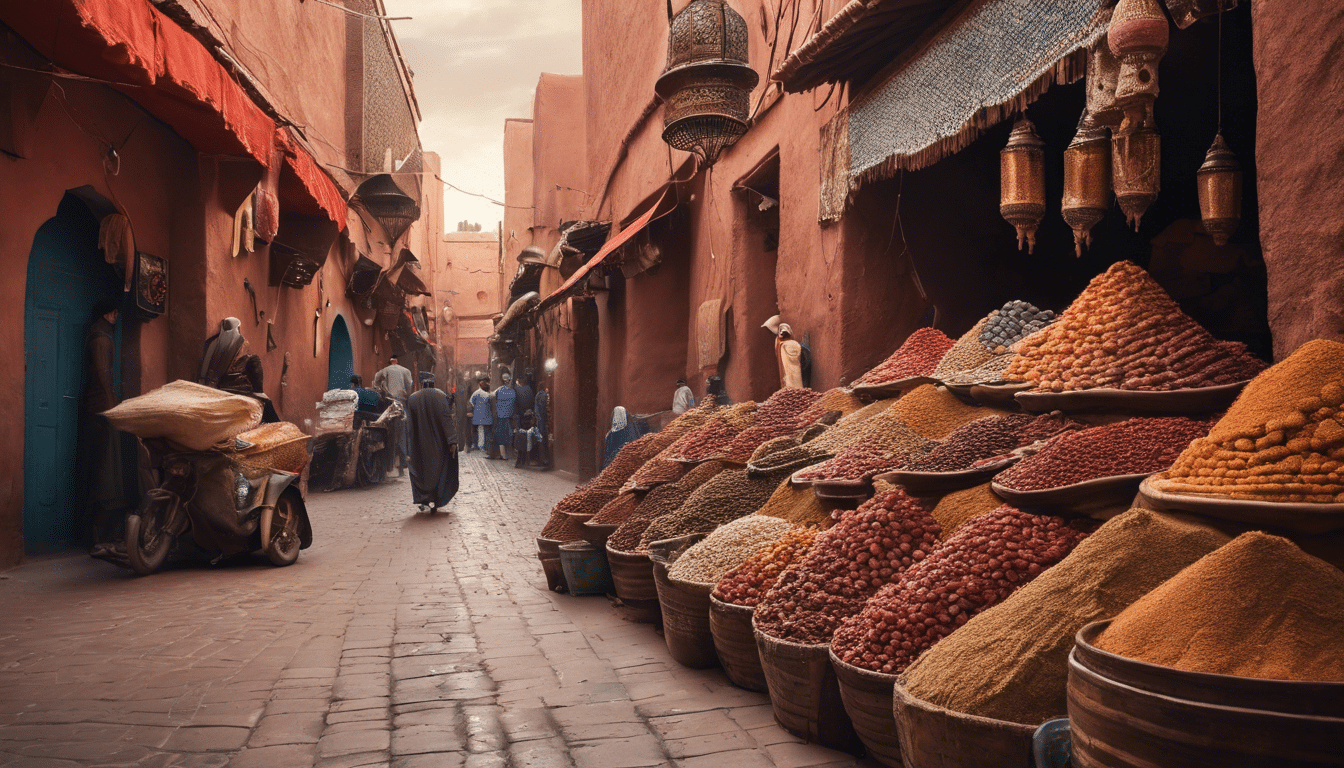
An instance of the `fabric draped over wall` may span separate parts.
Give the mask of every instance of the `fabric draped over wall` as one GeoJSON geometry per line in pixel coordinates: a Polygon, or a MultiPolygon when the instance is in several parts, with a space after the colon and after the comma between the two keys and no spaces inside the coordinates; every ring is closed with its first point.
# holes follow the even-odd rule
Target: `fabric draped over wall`
{"type": "Polygon", "coordinates": [[[849,191],[850,154],[849,139],[849,112],[842,110],[820,129],[820,197],[819,220],[824,223],[836,222],[842,218],[846,207],[849,191]]]}
{"type": "MultiPolygon", "coordinates": [[[[1034,0],[980,0],[946,25],[928,44],[886,80],[848,107],[849,177],[852,185],[889,178],[899,170],[918,170],[968,146],[983,131],[1024,108],[1057,83],[1070,83],[1084,76],[1087,49],[1105,34],[1111,11],[1106,0],[1072,0],[1044,3],[1034,0]]],[[[827,210],[823,185],[823,212],[827,210]]]]}
{"type": "Polygon", "coordinates": [[[343,229],[345,225],[345,198],[329,177],[322,173],[310,153],[296,144],[256,103],[201,42],[145,0],[37,0],[12,4],[0,11],[0,18],[39,52],[57,64],[76,73],[122,85],[122,92],[167,124],[201,152],[230,155],[245,154],[270,169],[280,149],[288,169],[302,182],[305,194],[343,229]]]}

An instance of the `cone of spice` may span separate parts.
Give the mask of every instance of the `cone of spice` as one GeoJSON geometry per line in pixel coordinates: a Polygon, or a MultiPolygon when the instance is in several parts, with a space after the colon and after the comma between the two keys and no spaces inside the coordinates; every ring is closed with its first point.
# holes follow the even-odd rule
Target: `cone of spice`
{"type": "Polygon", "coordinates": [[[784,570],[809,551],[815,541],[818,531],[814,528],[792,526],[780,539],[753,555],[723,576],[712,593],[713,597],[723,602],[754,608],[767,591],[773,586],[784,570]]]}
{"type": "Polygon", "coordinates": [[[835,522],[809,486],[796,486],[787,477],[776,489],[772,495],[756,514],[780,518],[794,524],[819,528],[828,528],[835,522]]]}
{"type": "Polygon", "coordinates": [[[854,386],[871,386],[888,384],[909,378],[931,375],[937,365],[955,342],[940,331],[932,328],[921,328],[910,335],[902,345],[886,360],[854,382],[854,386]]]}
{"type": "Polygon", "coordinates": [[[1344,683],[1344,573],[1305,553],[1289,540],[1253,531],[1240,536],[1185,569],[1126,608],[1094,642],[1098,649],[1143,662],[1194,672],[1266,679],[1344,683]]]}
{"type": "Polygon", "coordinates": [[[955,472],[970,469],[981,463],[1002,457],[1016,449],[1051,437],[1069,428],[1081,426],[1060,415],[1046,414],[1039,416],[1020,414],[1007,414],[987,417],[975,420],[953,431],[928,454],[910,462],[905,469],[921,472],[955,472]]]}
{"type": "Polygon", "coordinates": [[[1227,535],[1197,522],[1136,508],[1107,522],[1074,549],[1071,554],[998,604],[978,615],[923,654],[907,669],[903,685],[912,696],[940,707],[975,716],[1033,725],[1067,714],[1066,697],[1068,659],[1077,631],[1091,622],[1112,618],[1144,595],[1228,541],[1227,535]]]}
{"type": "Polygon", "coordinates": [[[1105,387],[1149,391],[1205,387],[1247,381],[1264,369],[1264,364],[1248,353],[1244,344],[1219,341],[1180,310],[1175,301],[1141,268],[1130,261],[1119,262],[1093,280],[1060,317],[1058,322],[1023,340],[1004,376],[1006,380],[1032,383],[1037,390],[1061,392],[1105,387]]]}
{"type": "Polygon", "coordinates": [[[668,577],[698,584],[715,584],[730,570],[782,538],[793,525],[782,519],[757,515],[748,515],[723,525],[715,530],[680,556],[669,570],[668,577]]]}
{"type": "Polygon", "coordinates": [[[939,523],[942,528],[941,539],[945,540],[971,520],[994,511],[1004,504],[1003,500],[994,493],[989,482],[981,485],[948,494],[938,501],[931,514],[939,523]]]}
{"type": "Polygon", "coordinates": [[[687,433],[668,448],[665,458],[677,461],[692,462],[723,458],[735,437],[755,422],[758,406],[754,401],[747,401],[718,410],[701,426],[687,433]]]}
{"type": "Polygon", "coordinates": [[[724,470],[726,466],[720,462],[707,462],[697,466],[676,482],[658,486],[647,493],[635,509],[608,538],[607,546],[614,551],[632,553],[639,551],[644,532],[652,522],[662,516],[676,511],[694,491],[724,470]]]}
{"type": "Polygon", "coordinates": [[[1205,438],[1196,440],[1178,457],[1160,488],[1166,491],[1261,501],[1326,503],[1344,502],[1344,395],[1344,343],[1315,339],[1253,380],[1205,438]]]}
{"type": "Polygon", "coordinates": [[[752,456],[755,450],[768,440],[797,432],[821,416],[823,412],[812,415],[813,409],[823,398],[822,394],[809,389],[787,388],[778,391],[759,406],[753,425],[738,433],[729,445],[726,452],[727,459],[736,463],[746,463],[752,456]]]}
{"type": "Polygon", "coordinates": [[[783,475],[750,476],[745,469],[729,469],[717,475],[695,490],[678,509],[654,520],[642,534],[639,551],[645,551],[652,542],[679,537],[695,533],[709,533],[721,525],[753,513],[767,501],[782,479],[783,475]]]}

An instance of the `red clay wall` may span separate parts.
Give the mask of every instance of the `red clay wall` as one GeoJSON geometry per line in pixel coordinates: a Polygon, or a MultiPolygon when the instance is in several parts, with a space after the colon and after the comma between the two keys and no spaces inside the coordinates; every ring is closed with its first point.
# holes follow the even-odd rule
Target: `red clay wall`
{"type": "Polygon", "coordinates": [[[1344,5],[1330,0],[1309,0],[1291,5],[1255,0],[1252,5],[1259,106],[1256,151],[1260,200],[1260,232],[1269,279],[1269,321],[1273,333],[1276,358],[1281,359],[1312,338],[1344,339],[1344,270],[1340,266],[1344,247],[1344,222],[1338,202],[1344,197],[1344,149],[1338,128],[1344,121],[1344,70],[1339,60],[1344,43],[1344,5]]]}

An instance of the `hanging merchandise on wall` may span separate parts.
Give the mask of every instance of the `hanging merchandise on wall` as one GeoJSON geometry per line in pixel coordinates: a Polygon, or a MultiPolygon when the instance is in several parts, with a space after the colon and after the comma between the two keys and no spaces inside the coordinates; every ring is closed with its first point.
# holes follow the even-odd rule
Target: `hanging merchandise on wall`
{"type": "Polygon", "coordinates": [[[246,253],[250,254],[255,250],[256,230],[255,223],[256,189],[241,204],[234,217],[233,240],[230,255],[236,258],[246,253]]]}
{"type": "Polygon", "coordinates": [[[167,312],[168,292],[168,266],[165,259],[142,252],[137,252],[134,273],[134,286],[133,293],[137,312],[144,320],[153,319],[167,312]]]}
{"type": "Polygon", "coordinates": [[[1030,253],[1034,251],[1036,232],[1045,212],[1044,143],[1037,134],[1033,123],[1024,117],[1015,124],[1006,146],[1001,152],[1001,215],[1016,228],[1019,249],[1025,248],[1030,253]]]}
{"type": "Polygon", "coordinates": [[[697,366],[701,371],[716,368],[726,352],[726,338],[723,301],[719,298],[701,303],[697,311],[696,320],[697,366]]]}

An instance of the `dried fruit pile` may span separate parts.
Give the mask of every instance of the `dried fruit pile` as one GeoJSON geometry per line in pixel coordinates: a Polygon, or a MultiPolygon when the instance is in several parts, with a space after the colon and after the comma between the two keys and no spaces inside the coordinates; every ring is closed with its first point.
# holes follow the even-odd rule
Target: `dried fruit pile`
{"type": "Polygon", "coordinates": [[[969,522],[928,556],[909,568],[898,582],[886,585],[864,606],[863,610],[835,631],[831,651],[848,664],[887,674],[900,673],[924,651],[968,621],[972,616],[1004,600],[1008,595],[1063,558],[1087,535],[1061,518],[1031,514],[1006,506],[969,522]]]}
{"type": "Polygon", "coordinates": [[[1127,261],[1118,263],[1092,281],[1055,324],[1024,340],[1005,375],[1006,380],[1030,382],[1039,390],[1060,392],[1106,387],[1134,390],[1169,390],[1202,387],[1246,381],[1264,369],[1264,364],[1249,354],[1243,344],[1219,341],[1183,312],[1171,298],[1141,267],[1127,261]]]}
{"type": "Polygon", "coordinates": [[[826,429],[820,436],[800,445],[771,452],[766,454],[759,450],[748,464],[750,470],[761,472],[780,470],[795,470],[833,456],[855,440],[861,439],[871,421],[895,404],[896,398],[878,401],[862,408],[842,418],[834,425],[826,429]]]}
{"type": "Polygon", "coordinates": [[[754,424],[758,408],[754,401],[746,401],[720,410],[701,426],[685,435],[669,448],[665,457],[672,460],[693,462],[724,458],[735,436],[754,424]]]}
{"type": "Polygon", "coordinates": [[[886,360],[855,381],[853,385],[882,385],[909,378],[930,375],[942,358],[955,343],[941,331],[931,328],[921,328],[910,335],[902,345],[886,360]]]}
{"type": "Polygon", "coordinates": [[[1068,657],[1079,629],[1092,622],[1109,619],[1153,589],[1228,541],[1228,537],[1209,526],[1136,508],[1105,523],[1061,561],[996,606],[985,611],[922,655],[908,668],[902,681],[912,696],[935,705],[971,715],[1034,725],[1067,713],[1068,657]]]}
{"type": "Polygon", "coordinates": [[[723,576],[712,593],[715,598],[728,603],[754,608],[763,596],[775,583],[782,572],[811,549],[817,536],[816,528],[794,527],[789,529],[783,537],[755,554],[723,576]]]}
{"type": "Polygon", "coordinates": [[[649,433],[625,445],[602,472],[585,487],[619,490],[639,468],[659,451],[660,433],[649,433]]]}
{"type": "Polygon", "coordinates": [[[728,522],[753,513],[767,501],[782,479],[782,475],[749,476],[747,470],[726,470],[696,489],[677,510],[664,515],[653,521],[644,532],[640,545],[641,551],[647,549],[650,543],[696,533],[707,533],[728,522]]]}
{"type": "Polygon", "coordinates": [[[695,467],[677,482],[657,486],[649,492],[635,509],[607,540],[607,547],[620,552],[635,552],[640,550],[640,545],[644,532],[655,519],[676,511],[694,491],[724,470],[722,462],[706,462],[695,467]]]}
{"type": "Polygon", "coordinates": [[[1002,457],[1017,448],[1046,439],[1070,427],[1072,423],[1066,418],[1049,414],[1034,416],[1022,414],[1011,414],[999,416],[989,416],[969,423],[952,432],[930,453],[909,463],[906,470],[924,472],[954,472],[970,469],[977,465],[1002,457]]]}
{"type": "Polygon", "coordinates": [[[584,531],[580,523],[574,521],[570,514],[595,514],[599,511],[616,496],[617,492],[610,489],[597,489],[587,486],[577,492],[573,493],[563,499],[557,504],[540,533],[540,537],[565,542],[582,539],[584,531]]]}
{"type": "Polygon", "coordinates": [[[1344,344],[1315,339],[1252,381],[1207,437],[1196,440],[1178,458],[1160,487],[1166,491],[1215,495],[1246,500],[1319,503],[1344,502],[1344,418],[1344,344]]]}
{"type": "Polygon", "coordinates": [[[1001,355],[1009,351],[1011,347],[1019,341],[1053,323],[1058,318],[1052,310],[1042,310],[1025,301],[1016,300],[1009,302],[988,317],[979,339],[984,348],[996,355],[1001,355]]]}
{"type": "Polygon", "coordinates": [[[866,600],[885,584],[899,580],[904,571],[933,551],[938,543],[939,525],[919,503],[897,487],[866,502],[856,510],[846,512],[833,527],[821,533],[806,556],[787,568],[761,601],[754,613],[754,626],[771,637],[804,644],[825,644],[844,620],[860,612],[866,600]]]}
{"type": "Polygon", "coordinates": [[[703,584],[715,584],[730,570],[739,565],[762,549],[779,540],[792,526],[784,520],[756,515],[748,515],[720,527],[682,554],[668,571],[669,578],[703,584]]]}
{"type": "Polygon", "coordinates": [[[813,409],[823,398],[822,394],[809,389],[789,388],[780,390],[758,406],[754,424],[737,434],[726,451],[728,459],[738,463],[746,463],[757,448],[770,439],[795,433],[822,415],[824,411],[808,418],[813,409]]]}
{"type": "Polygon", "coordinates": [[[670,453],[678,440],[708,422],[713,415],[721,409],[717,407],[715,396],[707,395],[698,406],[684,413],[659,432],[654,433],[661,447],[657,453],[631,475],[627,485],[649,488],[658,484],[676,482],[686,471],[685,465],[669,460],[670,453]]]}
{"type": "Polygon", "coordinates": [[[995,476],[993,481],[1012,490],[1033,491],[1060,487],[1111,476],[1149,474],[1167,469],[1193,440],[1207,435],[1211,424],[1180,417],[1153,418],[1136,418],[1077,431],[1066,432],[1053,438],[1038,452],[995,476]]]}
{"type": "Polygon", "coordinates": [[[641,500],[639,496],[633,493],[622,493],[607,503],[589,522],[596,524],[620,524],[626,521],[639,505],[641,500]]]}

